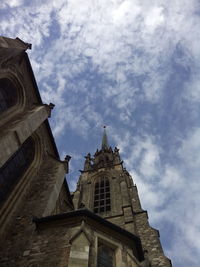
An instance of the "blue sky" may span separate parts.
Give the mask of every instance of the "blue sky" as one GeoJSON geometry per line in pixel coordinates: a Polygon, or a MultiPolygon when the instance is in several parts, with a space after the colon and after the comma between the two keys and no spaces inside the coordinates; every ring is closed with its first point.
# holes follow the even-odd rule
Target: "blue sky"
{"type": "Polygon", "coordinates": [[[56,106],[50,121],[62,159],[66,153],[72,156],[68,181],[72,191],[74,191],[79,174],[78,170],[83,168],[83,157],[89,152],[94,153],[101,143],[102,127],[106,123],[110,145],[119,147],[125,165],[138,187],[143,208],[148,210],[151,225],[160,230],[161,238],[165,253],[171,259],[175,267],[198,267],[200,260],[200,216],[199,212],[200,200],[200,122],[199,118],[200,110],[200,5],[198,0],[100,0],[58,0],[54,1],[26,0],[0,0],[0,34],[13,38],[18,37],[27,42],[32,43],[32,50],[28,52],[42,98],[45,103],[53,102],[56,106]]]}

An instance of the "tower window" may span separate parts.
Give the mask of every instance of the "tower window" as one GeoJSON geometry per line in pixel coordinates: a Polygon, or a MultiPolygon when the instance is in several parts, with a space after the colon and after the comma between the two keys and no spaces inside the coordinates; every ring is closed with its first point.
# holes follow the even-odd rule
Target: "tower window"
{"type": "Polygon", "coordinates": [[[97,262],[97,267],[113,267],[114,265],[114,250],[107,246],[103,245],[99,245],[98,249],[97,262]]]}
{"type": "Polygon", "coordinates": [[[95,183],[94,200],[94,211],[95,213],[99,213],[109,211],[111,210],[110,197],[110,186],[108,178],[104,177],[103,176],[100,180],[95,183]]]}
{"type": "Polygon", "coordinates": [[[0,112],[2,112],[15,105],[17,101],[17,92],[16,88],[10,80],[6,78],[2,78],[4,79],[0,79],[0,112]]]}
{"type": "Polygon", "coordinates": [[[30,165],[34,157],[34,145],[33,140],[30,136],[14,154],[0,169],[0,187],[1,191],[0,196],[0,203],[2,203],[7,197],[17,183],[30,165]]]}

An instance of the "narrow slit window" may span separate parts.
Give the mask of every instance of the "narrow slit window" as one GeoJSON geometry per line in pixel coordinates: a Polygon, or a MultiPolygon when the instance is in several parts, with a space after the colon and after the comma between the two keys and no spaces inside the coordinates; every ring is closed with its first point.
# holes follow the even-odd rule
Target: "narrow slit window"
{"type": "Polygon", "coordinates": [[[100,213],[104,212],[109,211],[111,210],[110,199],[110,186],[109,181],[107,177],[102,177],[95,183],[94,200],[94,212],[96,213],[100,213]]]}

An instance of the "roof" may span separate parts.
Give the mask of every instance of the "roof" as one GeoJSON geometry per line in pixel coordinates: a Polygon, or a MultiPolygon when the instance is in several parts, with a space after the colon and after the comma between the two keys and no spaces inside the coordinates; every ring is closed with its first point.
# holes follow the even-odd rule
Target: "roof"
{"type": "Polygon", "coordinates": [[[133,242],[136,248],[138,256],[138,258],[140,261],[144,259],[142,245],[141,246],[141,241],[139,237],[124,229],[106,220],[92,212],[87,209],[80,209],[78,210],[72,211],[60,214],[45,217],[39,218],[35,217],[33,218],[33,222],[35,222],[38,227],[42,224],[59,221],[65,221],[63,220],[68,219],[66,222],[69,222],[69,219],[77,218],[78,218],[83,221],[83,217],[89,219],[94,220],[99,223],[103,226],[109,228],[118,233],[122,235],[126,238],[127,238],[133,242]]]}

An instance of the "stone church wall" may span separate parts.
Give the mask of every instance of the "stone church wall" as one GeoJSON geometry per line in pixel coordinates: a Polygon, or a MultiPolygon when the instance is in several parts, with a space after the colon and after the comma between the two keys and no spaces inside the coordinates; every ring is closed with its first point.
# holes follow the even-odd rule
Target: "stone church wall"
{"type": "MultiPolygon", "coordinates": [[[[26,177],[27,181],[26,185],[20,196],[17,200],[13,209],[10,210],[9,217],[9,221],[6,222],[6,226],[3,230],[4,234],[1,239],[0,244],[0,256],[1,260],[0,265],[7,264],[11,259],[14,261],[21,258],[28,244],[32,242],[32,236],[35,230],[35,225],[32,221],[33,216],[43,217],[52,214],[56,204],[56,199],[58,199],[60,191],[64,181],[66,171],[65,167],[66,163],[58,160],[50,155],[50,150],[48,149],[48,154],[45,149],[39,152],[42,153],[39,164],[33,167],[32,174],[26,177]]],[[[38,129],[37,134],[45,133],[45,124],[38,129]]],[[[66,206],[66,210],[72,209],[66,205],[66,206]]],[[[48,142],[44,147],[48,148],[48,142]]]]}

